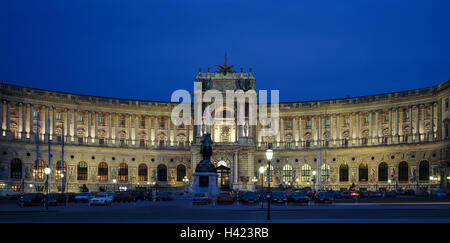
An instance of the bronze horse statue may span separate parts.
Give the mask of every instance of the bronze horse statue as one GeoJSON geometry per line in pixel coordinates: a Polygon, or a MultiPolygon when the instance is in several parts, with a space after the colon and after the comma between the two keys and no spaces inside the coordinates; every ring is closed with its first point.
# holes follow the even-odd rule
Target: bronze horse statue
{"type": "Polygon", "coordinates": [[[208,160],[211,158],[212,154],[212,146],[211,134],[207,133],[205,134],[203,134],[201,143],[200,152],[203,156],[203,160],[208,160]]]}

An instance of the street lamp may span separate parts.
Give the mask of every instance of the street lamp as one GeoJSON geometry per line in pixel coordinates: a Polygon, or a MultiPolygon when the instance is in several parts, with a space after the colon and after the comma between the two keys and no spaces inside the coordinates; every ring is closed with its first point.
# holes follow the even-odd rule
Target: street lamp
{"type": "MultiPolygon", "coordinates": [[[[265,170],[264,166],[262,166],[259,168],[259,172],[261,176],[261,191],[262,195],[264,195],[263,188],[263,175],[265,170]]],[[[261,203],[261,207],[263,210],[264,201],[262,197],[261,203]]]]}
{"type": "Polygon", "coordinates": [[[432,176],[430,176],[429,179],[430,183],[429,190],[429,192],[430,190],[429,195],[431,199],[432,188],[431,190],[432,183],[432,180],[435,178],[432,176]]]}
{"type": "Polygon", "coordinates": [[[186,176],[182,179],[185,185],[185,195],[187,192],[187,183],[189,182],[189,178],[188,180],[187,176],[186,176]]]}
{"type": "Polygon", "coordinates": [[[316,186],[315,185],[316,177],[315,179],[316,173],[315,169],[314,171],[312,171],[313,178],[312,178],[314,190],[316,191],[316,186]]]}
{"type": "Polygon", "coordinates": [[[114,188],[114,192],[116,192],[116,186],[117,180],[115,179],[113,179],[114,188]]]}
{"type": "Polygon", "coordinates": [[[46,210],[48,210],[48,202],[49,186],[49,178],[51,171],[52,170],[48,167],[47,166],[44,170],[44,172],[46,176],[46,185],[47,191],[46,189],[45,204],[46,210]]]}
{"type": "Polygon", "coordinates": [[[271,148],[271,144],[269,144],[269,149],[266,150],[266,157],[268,161],[268,193],[267,197],[268,201],[268,210],[267,219],[270,220],[270,202],[271,198],[270,185],[270,177],[271,165],[270,165],[273,155],[273,150],[271,148]]]}
{"type": "Polygon", "coordinates": [[[388,190],[390,190],[390,188],[391,180],[389,178],[388,183],[388,190]]]}
{"type": "Polygon", "coordinates": [[[258,180],[256,177],[254,177],[252,178],[253,186],[253,191],[256,191],[256,184],[258,180]]]}

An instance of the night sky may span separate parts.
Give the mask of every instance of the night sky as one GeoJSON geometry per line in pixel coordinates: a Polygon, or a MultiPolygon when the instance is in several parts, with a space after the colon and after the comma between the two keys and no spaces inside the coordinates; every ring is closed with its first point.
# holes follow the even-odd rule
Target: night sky
{"type": "Polygon", "coordinates": [[[204,71],[224,62],[224,52],[228,54],[229,63],[236,66],[235,71],[253,69],[257,89],[280,89],[280,101],[302,101],[351,97],[421,88],[436,85],[450,78],[450,1],[377,0],[333,1],[244,1],[178,0],[144,1],[80,0],[74,1],[48,0],[32,1],[0,1],[0,82],[58,91],[120,98],[167,101],[175,89],[193,90],[193,81],[199,67],[204,71]]]}

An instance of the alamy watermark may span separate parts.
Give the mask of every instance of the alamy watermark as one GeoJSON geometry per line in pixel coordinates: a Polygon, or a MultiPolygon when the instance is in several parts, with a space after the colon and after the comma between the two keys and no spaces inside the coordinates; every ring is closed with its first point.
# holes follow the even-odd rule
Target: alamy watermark
{"type": "MultiPolygon", "coordinates": [[[[227,90],[223,92],[213,89],[202,92],[202,82],[195,82],[194,87],[194,105],[193,110],[194,116],[193,125],[201,126],[202,128],[214,125],[227,125],[250,126],[257,125],[257,118],[261,125],[261,134],[264,136],[275,136],[279,128],[279,90],[271,90],[270,114],[268,113],[267,90],[260,90],[258,94],[253,90],[243,91],[245,90],[227,90]],[[246,117],[246,105],[248,113],[246,117]],[[225,93],[225,100],[222,94],[225,93]],[[259,102],[256,101],[259,97],[259,102]],[[209,104],[204,107],[204,104],[209,104]]],[[[191,125],[192,109],[192,101],[190,91],[180,89],[173,92],[171,98],[171,102],[181,102],[173,108],[171,115],[171,119],[174,124],[178,126],[182,124],[191,125]]]]}

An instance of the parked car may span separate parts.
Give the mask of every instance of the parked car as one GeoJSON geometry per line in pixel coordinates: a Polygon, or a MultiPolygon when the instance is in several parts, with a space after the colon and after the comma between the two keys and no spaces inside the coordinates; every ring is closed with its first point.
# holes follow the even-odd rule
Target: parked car
{"type": "Polygon", "coordinates": [[[158,201],[168,201],[173,200],[173,193],[169,191],[165,191],[158,193],[156,199],[158,201]]]}
{"type": "Polygon", "coordinates": [[[333,199],[332,195],[328,192],[319,192],[317,195],[316,199],[315,200],[316,203],[328,203],[326,204],[332,203],[334,199],[333,199]]]}
{"type": "Polygon", "coordinates": [[[369,197],[372,198],[381,198],[382,196],[381,192],[377,191],[369,191],[369,197]]]}
{"type": "Polygon", "coordinates": [[[418,197],[429,197],[429,192],[426,190],[419,190],[414,194],[418,197]]]}
{"type": "Polygon", "coordinates": [[[30,193],[20,196],[16,201],[16,202],[18,206],[41,206],[43,205],[44,195],[43,193],[30,193]]]}
{"type": "Polygon", "coordinates": [[[143,200],[142,201],[146,199],[146,196],[144,191],[133,191],[131,192],[134,197],[135,201],[139,200],[143,200]]]}
{"type": "Polygon", "coordinates": [[[56,193],[52,193],[48,194],[48,206],[54,206],[65,205],[65,198],[64,194],[56,193]]]}
{"type": "Polygon", "coordinates": [[[232,204],[233,202],[233,200],[232,193],[228,191],[221,191],[217,197],[217,203],[220,204],[232,204]]]}
{"type": "Polygon", "coordinates": [[[342,193],[341,191],[342,198],[347,199],[351,199],[352,197],[351,193],[348,191],[343,191],[342,193]]]}
{"type": "Polygon", "coordinates": [[[90,198],[94,195],[90,192],[82,192],[84,193],[80,193],[75,196],[76,203],[77,202],[89,202],[90,198]]]}
{"type": "Polygon", "coordinates": [[[65,193],[65,197],[66,197],[68,202],[76,202],[75,196],[77,195],[74,193],[65,193]]]}
{"type": "Polygon", "coordinates": [[[311,200],[310,199],[304,192],[294,192],[291,196],[291,201],[292,203],[303,204],[309,204],[307,203],[311,200]]]}
{"type": "Polygon", "coordinates": [[[133,194],[129,191],[123,191],[118,194],[118,198],[117,198],[119,202],[135,202],[135,198],[133,194]]]}
{"type": "Polygon", "coordinates": [[[102,205],[104,206],[108,205],[111,205],[113,200],[113,195],[106,193],[100,193],[90,198],[89,205],[90,206],[102,205]]]}
{"type": "Polygon", "coordinates": [[[445,193],[440,190],[435,190],[437,191],[432,191],[432,197],[442,198],[447,196],[446,193],[445,193]]]}
{"type": "Polygon", "coordinates": [[[369,196],[369,192],[367,191],[363,191],[359,192],[360,196],[358,197],[363,198],[368,198],[369,196]]]}
{"type": "Polygon", "coordinates": [[[343,197],[342,193],[339,191],[330,191],[333,193],[333,197],[336,199],[342,199],[343,197]]]}
{"type": "Polygon", "coordinates": [[[241,202],[244,204],[255,204],[259,202],[260,201],[259,196],[256,192],[247,192],[243,194],[241,202]]]}
{"type": "Polygon", "coordinates": [[[211,203],[211,199],[208,194],[209,193],[195,193],[192,199],[192,203],[195,205],[205,204],[209,204],[211,203]]]}
{"type": "Polygon", "coordinates": [[[360,192],[353,190],[351,190],[349,191],[352,197],[355,198],[359,198],[360,196],[360,192]]]}
{"type": "Polygon", "coordinates": [[[405,191],[405,195],[410,196],[415,196],[415,191],[411,189],[405,191]]]}
{"type": "Polygon", "coordinates": [[[396,196],[396,192],[393,190],[389,190],[391,191],[387,191],[385,195],[385,197],[395,197],[396,196]]]}
{"type": "Polygon", "coordinates": [[[271,202],[274,204],[285,204],[287,201],[287,197],[285,192],[281,191],[275,191],[277,192],[273,192],[271,198],[271,202]]]}

